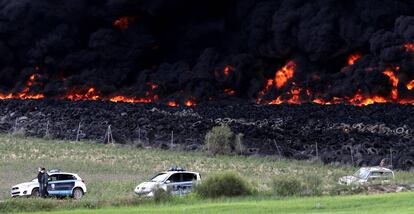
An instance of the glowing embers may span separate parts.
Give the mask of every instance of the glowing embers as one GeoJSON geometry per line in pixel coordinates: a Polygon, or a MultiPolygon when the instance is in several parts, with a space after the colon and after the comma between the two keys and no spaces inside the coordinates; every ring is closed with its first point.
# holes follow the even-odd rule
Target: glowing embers
{"type": "Polygon", "coordinates": [[[36,79],[41,76],[37,74],[34,74],[30,76],[28,81],[27,81],[25,86],[22,90],[21,92],[15,93],[1,94],[0,92],[0,99],[41,99],[45,97],[42,93],[30,93],[30,90],[32,86],[36,84],[36,79]]]}
{"type": "Polygon", "coordinates": [[[135,21],[136,17],[130,16],[123,16],[125,17],[121,17],[113,21],[112,25],[122,31],[124,31],[128,29],[129,25],[135,21]]]}
{"type": "Polygon", "coordinates": [[[354,65],[356,62],[357,61],[361,58],[361,54],[360,53],[356,53],[354,54],[353,54],[349,56],[347,61],[348,65],[354,65]]]}
{"type": "Polygon", "coordinates": [[[236,93],[236,91],[232,89],[225,89],[224,92],[225,93],[231,96],[235,95],[236,93]]]}
{"type": "Polygon", "coordinates": [[[408,90],[413,90],[414,88],[414,80],[413,80],[407,84],[406,87],[408,90]]]}

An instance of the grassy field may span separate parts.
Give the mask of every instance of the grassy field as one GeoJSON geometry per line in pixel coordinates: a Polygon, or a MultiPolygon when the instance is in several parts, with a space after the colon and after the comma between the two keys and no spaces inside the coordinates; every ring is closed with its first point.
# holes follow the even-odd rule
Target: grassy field
{"type": "MultiPolygon", "coordinates": [[[[0,202],[0,208],[12,203],[24,206],[31,203],[37,203],[30,199],[9,200],[9,190],[12,185],[30,180],[36,176],[37,166],[44,166],[48,168],[59,168],[66,171],[78,173],[86,182],[88,187],[88,193],[79,203],[71,200],[60,200],[56,202],[47,200],[42,202],[47,208],[48,203],[61,204],[64,209],[68,207],[73,208],[91,207],[137,205],[144,206],[151,203],[143,202],[134,195],[133,190],[136,185],[146,180],[157,172],[165,170],[173,166],[181,166],[187,169],[200,172],[204,178],[210,174],[219,171],[232,171],[238,173],[252,183],[261,194],[250,201],[236,201],[234,205],[226,204],[230,210],[239,203],[243,207],[255,207],[257,197],[261,198],[260,204],[271,209],[278,204],[283,205],[286,201],[269,201],[270,184],[273,177],[282,174],[287,174],[295,176],[301,176],[312,173],[323,179],[323,189],[327,191],[334,185],[339,177],[353,172],[356,168],[325,165],[315,162],[284,160],[274,157],[207,156],[203,153],[189,153],[138,148],[131,146],[106,145],[89,142],[74,142],[16,137],[8,135],[0,135],[0,202]]],[[[200,209],[205,207],[213,211],[223,206],[214,202],[202,203],[198,200],[194,200],[195,205],[189,205],[188,209],[200,209]]],[[[414,181],[414,173],[404,172],[397,172],[396,176],[399,183],[409,183],[414,181]]],[[[184,200],[180,200],[174,208],[176,212],[187,207],[184,200]]],[[[322,198],[328,205],[336,199],[322,198]]],[[[299,199],[306,203],[310,206],[312,199],[299,199]]],[[[293,199],[288,201],[293,207],[296,203],[293,199]]],[[[134,208],[125,208],[125,212],[130,210],[134,211],[134,208]]],[[[160,205],[160,211],[168,209],[160,205]]],[[[351,197],[346,199],[350,201],[356,199],[351,197]]],[[[21,210],[33,210],[29,207],[21,210]]]]}
{"type": "Polygon", "coordinates": [[[353,213],[366,214],[371,214],[388,213],[397,214],[414,213],[414,193],[401,193],[397,194],[358,196],[323,197],[276,200],[277,199],[266,199],[262,200],[242,199],[231,200],[219,202],[200,202],[193,204],[176,204],[172,205],[168,204],[160,205],[147,205],[135,207],[117,208],[112,208],[92,210],[59,211],[55,212],[43,212],[49,214],[72,214],[76,213],[83,214],[92,214],[96,213],[107,214],[123,213],[127,214],[147,213],[163,214],[170,213],[202,213],[209,214],[222,213],[237,214],[274,213],[297,214],[302,213],[325,214],[329,213],[342,214],[349,214],[353,213]]]}

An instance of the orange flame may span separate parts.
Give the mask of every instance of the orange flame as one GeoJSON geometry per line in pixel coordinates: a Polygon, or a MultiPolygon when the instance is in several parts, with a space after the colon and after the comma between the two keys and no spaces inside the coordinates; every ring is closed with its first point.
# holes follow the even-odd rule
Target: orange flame
{"type": "Polygon", "coordinates": [[[391,82],[392,82],[393,87],[392,92],[392,97],[394,100],[398,99],[398,87],[399,79],[395,76],[394,72],[388,69],[384,71],[383,74],[389,77],[391,82]]]}
{"type": "MultiPolygon", "coordinates": [[[[268,93],[272,86],[276,85],[277,88],[280,88],[284,86],[287,82],[289,80],[293,77],[296,66],[295,62],[293,61],[289,61],[286,65],[276,72],[274,80],[273,79],[269,79],[267,80],[265,88],[261,91],[259,92],[258,97],[256,101],[258,104],[262,103],[263,99],[264,96],[268,93]]],[[[283,103],[282,99],[280,96],[275,100],[271,101],[270,104],[279,104],[283,103]]]]}
{"type": "Polygon", "coordinates": [[[192,107],[196,105],[196,104],[194,100],[188,100],[184,102],[184,105],[188,107],[192,107]]]}
{"type": "Polygon", "coordinates": [[[66,99],[74,101],[87,100],[96,100],[100,99],[99,93],[97,92],[95,88],[91,87],[93,88],[90,88],[86,91],[79,90],[76,92],[71,92],[66,95],[66,99]]]}
{"type": "Polygon", "coordinates": [[[134,103],[149,103],[157,101],[159,99],[158,95],[154,95],[154,96],[146,98],[137,98],[131,97],[119,96],[115,96],[109,99],[109,101],[113,102],[117,102],[134,103]]]}
{"type": "Polygon", "coordinates": [[[356,53],[351,55],[348,57],[348,65],[354,65],[356,61],[357,61],[361,58],[361,54],[360,53],[356,53]]]}
{"type": "Polygon", "coordinates": [[[406,85],[408,86],[406,86],[408,90],[410,90],[414,89],[414,80],[413,80],[406,85]]]}
{"type": "Polygon", "coordinates": [[[166,104],[169,106],[173,107],[177,107],[179,105],[174,101],[170,101],[166,104]]]}
{"type": "Polygon", "coordinates": [[[293,77],[296,66],[296,65],[293,61],[289,61],[286,65],[276,72],[275,79],[277,89],[278,88],[282,88],[287,82],[289,80],[293,77]]]}
{"type": "Polygon", "coordinates": [[[7,94],[1,94],[0,92],[0,99],[41,99],[45,97],[44,95],[40,93],[38,94],[30,94],[30,89],[35,83],[36,78],[40,75],[34,74],[30,76],[29,79],[26,83],[26,87],[20,92],[16,94],[11,93],[7,94]]]}
{"type": "Polygon", "coordinates": [[[363,96],[359,90],[356,95],[348,101],[352,104],[358,106],[362,106],[369,105],[377,103],[385,103],[390,101],[385,98],[380,96],[371,96],[373,97],[367,96],[363,96]]]}

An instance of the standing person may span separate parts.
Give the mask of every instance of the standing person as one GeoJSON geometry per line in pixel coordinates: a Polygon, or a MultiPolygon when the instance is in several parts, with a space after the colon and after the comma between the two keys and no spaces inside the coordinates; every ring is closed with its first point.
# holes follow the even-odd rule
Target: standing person
{"type": "Polygon", "coordinates": [[[47,189],[48,181],[49,177],[45,168],[42,168],[41,170],[42,174],[42,178],[41,179],[42,183],[39,184],[43,187],[42,188],[41,197],[44,198],[46,197],[48,192],[47,193],[47,189]]]}
{"type": "Polygon", "coordinates": [[[38,173],[37,177],[39,185],[39,187],[38,196],[42,196],[43,190],[43,179],[42,181],[43,177],[42,169],[40,166],[38,169],[38,173]]]}

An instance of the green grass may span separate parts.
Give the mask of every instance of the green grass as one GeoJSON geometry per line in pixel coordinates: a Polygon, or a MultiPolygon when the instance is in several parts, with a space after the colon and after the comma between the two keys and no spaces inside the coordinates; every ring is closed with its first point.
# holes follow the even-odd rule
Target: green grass
{"type": "MultiPolygon", "coordinates": [[[[235,201],[242,206],[255,206],[254,200],[263,197],[263,201],[257,202],[266,207],[272,207],[274,203],[284,204],[284,201],[268,201],[271,188],[272,177],[282,174],[287,174],[293,176],[303,176],[307,174],[313,174],[319,176],[323,182],[323,190],[325,195],[334,187],[337,179],[341,176],[353,173],[356,169],[352,167],[342,167],[330,165],[326,165],[316,162],[285,160],[273,157],[209,156],[199,152],[184,152],[137,148],[132,146],[106,145],[89,142],[76,142],[17,137],[8,135],[0,135],[0,202],[0,212],[4,212],[37,210],[44,205],[44,210],[84,208],[96,208],[110,206],[123,206],[130,205],[153,206],[153,203],[137,198],[133,192],[134,187],[158,172],[165,170],[173,166],[181,166],[187,169],[200,172],[203,178],[216,171],[232,171],[238,173],[250,182],[260,192],[250,201],[235,201]],[[71,200],[40,200],[26,199],[10,200],[9,195],[10,187],[15,184],[28,181],[35,177],[38,166],[44,166],[48,168],[60,168],[70,172],[78,173],[87,183],[88,193],[79,203],[71,200]]],[[[192,209],[196,209],[205,206],[209,209],[223,207],[219,204],[192,199],[196,205],[184,205],[188,199],[179,199],[174,202],[176,211],[187,206],[192,209]]],[[[406,172],[396,172],[398,183],[409,183],[414,181],[414,173],[406,172]]],[[[160,204],[160,210],[167,209],[160,204]]],[[[312,199],[300,199],[306,202],[312,199]]],[[[226,204],[226,206],[232,207],[233,205],[226,204]]],[[[352,200],[352,197],[346,200],[352,200]]],[[[296,203],[292,202],[292,206],[296,203]]]]}
{"type": "Polygon", "coordinates": [[[181,204],[145,205],[136,207],[110,208],[91,210],[57,211],[58,212],[43,212],[50,214],[71,214],[75,213],[84,214],[91,214],[98,213],[102,214],[129,213],[153,213],[157,214],[172,213],[203,213],[207,214],[212,213],[246,214],[265,213],[283,213],[287,214],[310,213],[316,214],[323,213],[348,214],[352,213],[367,214],[392,213],[393,214],[414,213],[414,193],[400,193],[398,194],[377,195],[365,196],[352,196],[330,197],[302,198],[282,199],[264,199],[260,200],[248,199],[237,199],[231,200],[203,202],[199,201],[194,204],[181,204]]]}
{"type": "Polygon", "coordinates": [[[0,200],[7,198],[9,194],[9,188],[14,184],[27,181],[35,177],[38,166],[44,166],[48,168],[60,168],[66,171],[78,173],[87,182],[89,192],[85,199],[101,200],[133,196],[133,187],[160,171],[165,170],[173,166],[180,166],[190,170],[199,171],[203,177],[218,171],[235,171],[253,183],[260,190],[268,190],[272,177],[282,173],[302,175],[308,173],[319,174],[327,185],[334,184],[338,177],[352,172],[356,169],[345,167],[337,167],[308,162],[280,160],[275,157],[256,157],[222,156],[211,157],[201,153],[194,153],[177,152],[148,149],[139,149],[127,146],[119,146],[98,144],[87,142],[74,142],[28,138],[19,138],[6,135],[0,135],[0,200]]]}

